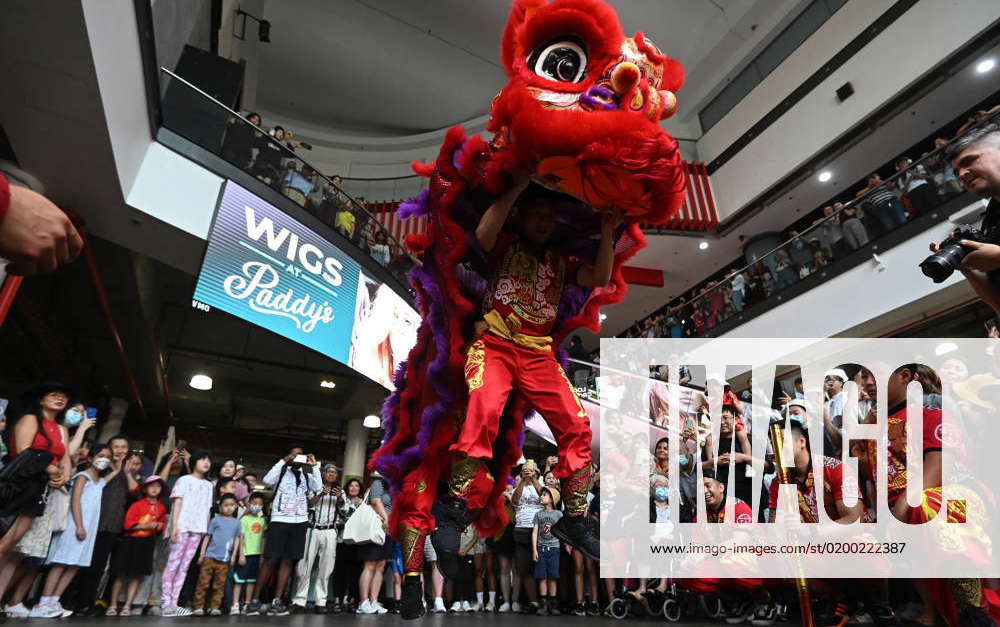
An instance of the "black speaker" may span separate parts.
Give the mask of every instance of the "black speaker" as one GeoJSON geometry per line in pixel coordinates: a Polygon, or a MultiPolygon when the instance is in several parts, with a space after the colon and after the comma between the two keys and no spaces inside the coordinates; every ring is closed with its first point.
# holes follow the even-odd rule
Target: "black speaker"
{"type": "Polygon", "coordinates": [[[839,102],[843,102],[850,97],[855,93],[853,86],[849,81],[835,91],[839,102]]]}
{"type": "MultiPolygon", "coordinates": [[[[218,153],[226,130],[229,113],[217,104],[188,85],[163,75],[161,79],[168,83],[162,102],[162,113],[164,126],[206,149],[218,153]]],[[[238,108],[244,75],[244,66],[187,44],[173,72],[230,109],[238,108]]]]}

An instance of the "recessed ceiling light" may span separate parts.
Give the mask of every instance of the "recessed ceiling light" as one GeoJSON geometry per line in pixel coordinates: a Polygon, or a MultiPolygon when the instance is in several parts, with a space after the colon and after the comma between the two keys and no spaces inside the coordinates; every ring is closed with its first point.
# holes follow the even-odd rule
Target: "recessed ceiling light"
{"type": "Polygon", "coordinates": [[[600,321],[602,322],[606,320],[607,318],[607,314],[603,313],[602,312],[599,316],[600,321]]]}
{"type": "Polygon", "coordinates": [[[191,379],[189,383],[190,387],[198,390],[207,391],[212,389],[213,385],[213,379],[207,375],[201,374],[195,374],[191,379]]]}
{"type": "Polygon", "coordinates": [[[989,58],[982,61],[977,65],[976,69],[977,73],[982,74],[989,72],[994,69],[996,63],[993,58],[989,58]]]}
{"type": "Polygon", "coordinates": [[[709,244],[707,241],[703,241],[699,243],[699,249],[703,251],[708,249],[709,248],[709,244]]]}
{"type": "Polygon", "coordinates": [[[330,380],[322,380],[320,384],[322,388],[332,389],[336,387],[336,383],[334,381],[330,380]]]}
{"type": "Polygon", "coordinates": [[[370,429],[379,428],[381,425],[381,420],[377,415],[372,414],[365,417],[363,422],[363,426],[370,429]]]}
{"type": "Polygon", "coordinates": [[[819,174],[818,179],[821,183],[826,183],[832,179],[832,173],[828,171],[825,171],[819,174]]]}

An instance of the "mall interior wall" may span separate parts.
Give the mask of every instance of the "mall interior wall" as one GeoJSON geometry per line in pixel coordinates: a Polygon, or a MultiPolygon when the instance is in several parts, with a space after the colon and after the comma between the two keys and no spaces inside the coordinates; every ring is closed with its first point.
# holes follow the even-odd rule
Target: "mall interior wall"
{"type": "MultiPolygon", "coordinates": [[[[713,174],[713,184],[721,220],[734,214],[863,120],[1000,18],[1000,2],[985,0],[920,0],[713,174]],[[840,103],[834,92],[847,81],[852,83],[856,94],[840,103]]],[[[699,154],[706,163],[715,158],[816,70],[880,15],[892,3],[887,0],[850,1],[699,141],[699,154]]]]}

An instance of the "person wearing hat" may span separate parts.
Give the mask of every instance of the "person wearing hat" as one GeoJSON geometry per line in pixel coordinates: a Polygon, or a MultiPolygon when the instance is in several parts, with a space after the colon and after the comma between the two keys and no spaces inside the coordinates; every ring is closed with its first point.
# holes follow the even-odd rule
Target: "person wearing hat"
{"type": "Polygon", "coordinates": [[[339,483],[339,471],[334,463],[325,463],[321,469],[322,488],[311,495],[308,506],[310,512],[309,531],[305,553],[302,559],[298,561],[293,600],[293,611],[305,609],[314,566],[316,567],[315,588],[315,610],[317,614],[326,614],[327,594],[327,585],[334,568],[337,550],[337,520],[340,509],[342,489],[339,483]]]}
{"type": "Polygon", "coordinates": [[[69,435],[63,423],[68,402],[75,394],[71,387],[59,383],[51,382],[37,386],[26,392],[23,398],[26,411],[18,418],[10,444],[10,465],[18,464],[16,469],[7,469],[5,479],[0,485],[0,494],[4,495],[0,509],[0,517],[13,517],[14,521],[7,529],[0,527],[0,565],[9,559],[11,552],[29,528],[34,518],[42,514],[45,508],[44,495],[48,487],[57,488],[66,484],[71,474],[70,460],[67,451],[69,435]]]}
{"type": "Polygon", "coordinates": [[[167,490],[166,482],[158,476],[152,475],[143,481],[140,487],[142,498],[131,505],[126,512],[123,525],[124,533],[118,550],[112,563],[110,574],[115,577],[111,592],[112,605],[107,609],[106,616],[130,616],[132,604],[136,596],[141,579],[152,574],[154,554],[157,538],[165,528],[167,509],[160,500],[160,496],[167,490]],[[122,587],[126,587],[126,600],[121,610],[116,609],[122,587]]]}
{"type": "Polygon", "coordinates": [[[558,509],[561,496],[559,490],[553,487],[543,487],[540,492],[540,501],[542,508],[534,516],[532,536],[533,558],[535,565],[534,575],[539,584],[540,599],[538,615],[559,615],[557,589],[560,570],[560,541],[552,532],[552,528],[564,516],[558,509]]]}
{"type": "Polygon", "coordinates": [[[842,431],[844,407],[847,397],[844,387],[848,379],[846,372],[840,368],[834,368],[826,373],[824,377],[824,392],[826,400],[824,406],[824,455],[831,457],[840,457],[842,449],[842,431]]]}

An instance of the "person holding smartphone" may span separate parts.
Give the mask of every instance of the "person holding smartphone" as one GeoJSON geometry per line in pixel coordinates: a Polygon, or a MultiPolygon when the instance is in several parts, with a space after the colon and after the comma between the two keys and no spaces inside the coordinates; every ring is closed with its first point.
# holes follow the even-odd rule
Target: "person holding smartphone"
{"type": "Polygon", "coordinates": [[[339,471],[335,464],[327,463],[321,468],[322,489],[312,493],[309,503],[310,517],[306,549],[303,559],[298,561],[293,600],[293,609],[304,609],[306,604],[314,567],[316,567],[315,584],[315,610],[317,614],[325,614],[327,601],[327,585],[334,568],[337,551],[338,530],[337,525],[342,499],[342,489],[339,483],[339,471]]]}
{"type": "MultiPolygon", "coordinates": [[[[263,478],[264,484],[274,489],[270,524],[267,531],[264,555],[267,560],[262,567],[257,581],[267,582],[273,570],[277,569],[275,595],[269,609],[272,614],[279,616],[289,615],[289,611],[280,598],[286,588],[294,563],[301,559],[305,553],[308,528],[308,495],[322,490],[323,486],[317,461],[312,454],[306,455],[302,447],[297,445],[289,448],[285,457],[277,461],[263,478]]],[[[255,599],[250,605],[259,608],[259,599],[255,599]]]]}

